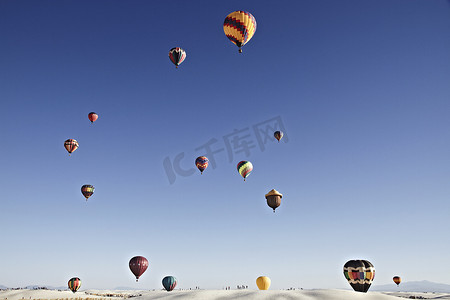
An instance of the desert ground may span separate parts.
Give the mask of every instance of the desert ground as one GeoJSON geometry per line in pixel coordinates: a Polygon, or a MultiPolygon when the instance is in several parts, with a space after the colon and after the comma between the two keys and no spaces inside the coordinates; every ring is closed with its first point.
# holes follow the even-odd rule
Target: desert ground
{"type": "Polygon", "coordinates": [[[441,300],[450,299],[450,294],[442,293],[391,292],[374,292],[362,293],[345,290],[270,290],[266,291],[248,290],[175,290],[170,292],[162,291],[137,291],[97,290],[89,290],[79,291],[75,294],[69,291],[45,290],[30,290],[23,289],[19,290],[6,290],[0,291],[0,299],[6,299],[10,300],[21,299],[126,299],[130,298],[135,299],[155,299],[162,300],[166,299],[211,300],[243,299],[250,300],[356,300],[376,300],[427,299],[439,299],[441,300]]]}

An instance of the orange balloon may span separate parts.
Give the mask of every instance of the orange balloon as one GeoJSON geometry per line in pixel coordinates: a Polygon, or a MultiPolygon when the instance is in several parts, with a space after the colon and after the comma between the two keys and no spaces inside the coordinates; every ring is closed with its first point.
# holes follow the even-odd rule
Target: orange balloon
{"type": "Polygon", "coordinates": [[[398,284],[396,285],[398,286],[401,282],[401,277],[397,276],[394,276],[393,279],[394,283],[398,284]]]}
{"type": "Polygon", "coordinates": [[[90,112],[88,115],[88,117],[92,124],[94,122],[98,119],[98,114],[97,114],[94,112],[90,112]]]}

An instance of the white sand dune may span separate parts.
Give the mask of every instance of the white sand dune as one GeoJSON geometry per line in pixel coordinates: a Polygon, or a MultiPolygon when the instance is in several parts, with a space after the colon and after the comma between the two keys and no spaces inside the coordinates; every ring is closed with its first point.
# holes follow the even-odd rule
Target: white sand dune
{"type": "Polygon", "coordinates": [[[161,291],[125,291],[103,290],[94,290],[80,291],[74,294],[69,291],[41,290],[9,290],[5,291],[0,291],[0,299],[14,300],[19,299],[101,299],[145,299],[172,300],[177,299],[182,300],[186,299],[199,300],[220,300],[235,299],[258,300],[363,300],[399,300],[407,298],[412,299],[411,295],[418,299],[431,299],[450,300],[450,294],[438,293],[381,292],[375,292],[361,293],[344,290],[270,290],[266,291],[250,290],[193,290],[185,291],[175,290],[171,292],[161,291]]]}
{"type": "Polygon", "coordinates": [[[14,299],[73,299],[81,297],[84,298],[90,297],[91,298],[100,298],[102,297],[90,296],[83,293],[75,293],[75,294],[68,290],[67,291],[49,290],[37,290],[22,289],[18,290],[12,290],[0,291],[0,299],[9,299],[7,300],[14,299]]]}

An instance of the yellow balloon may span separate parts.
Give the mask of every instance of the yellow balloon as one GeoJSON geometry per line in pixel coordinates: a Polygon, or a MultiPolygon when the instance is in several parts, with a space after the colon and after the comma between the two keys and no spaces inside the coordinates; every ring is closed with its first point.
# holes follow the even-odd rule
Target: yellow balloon
{"type": "Polygon", "coordinates": [[[270,278],[265,276],[261,276],[256,279],[256,283],[257,285],[260,290],[268,290],[270,286],[271,282],[270,278]]]}

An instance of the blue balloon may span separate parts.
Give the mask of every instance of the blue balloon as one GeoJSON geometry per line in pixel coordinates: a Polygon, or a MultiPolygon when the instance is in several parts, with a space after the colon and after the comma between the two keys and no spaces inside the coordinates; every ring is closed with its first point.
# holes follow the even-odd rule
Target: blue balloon
{"type": "Polygon", "coordinates": [[[164,287],[167,291],[171,291],[176,287],[177,283],[177,281],[175,277],[171,276],[167,276],[163,278],[162,283],[164,287]]]}

